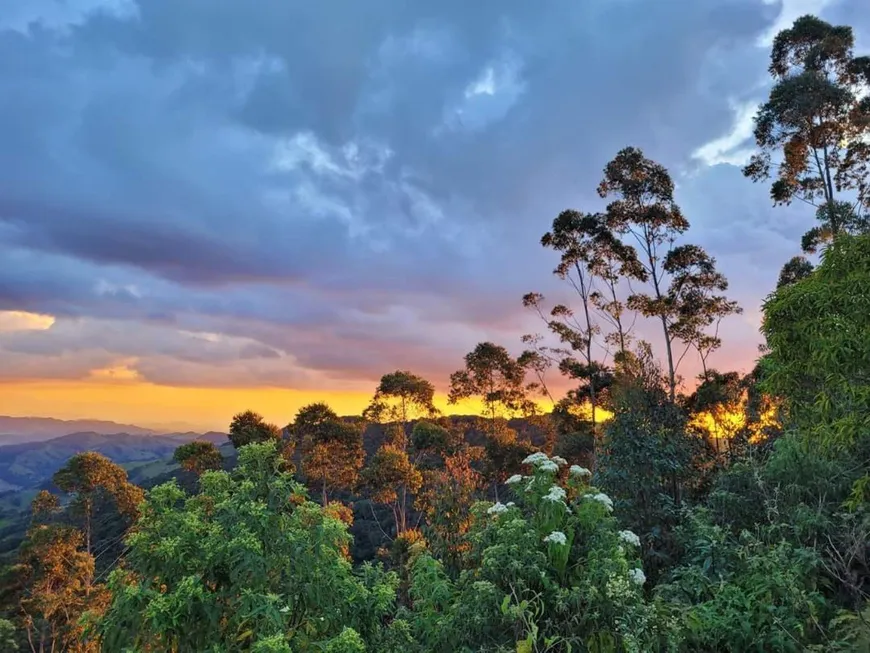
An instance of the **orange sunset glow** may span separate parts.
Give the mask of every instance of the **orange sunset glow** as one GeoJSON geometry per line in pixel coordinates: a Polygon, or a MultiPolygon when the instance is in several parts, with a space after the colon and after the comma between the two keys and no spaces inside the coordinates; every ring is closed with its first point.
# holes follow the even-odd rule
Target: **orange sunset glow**
{"type": "MultiPolygon", "coordinates": [[[[358,415],[371,401],[371,394],[346,392],[312,391],[272,388],[197,388],[164,386],[143,382],[115,382],[104,380],[83,380],[79,381],[29,381],[0,384],[0,414],[12,416],[50,416],[62,419],[85,419],[94,417],[161,430],[210,430],[225,431],[233,414],[248,409],[254,409],[269,421],[282,426],[290,422],[298,409],[310,402],[325,401],[340,415],[358,415]]],[[[449,406],[445,395],[436,395],[435,405],[445,413],[478,414],[482,411],[479,402],[468,400],[449,406]]]]}

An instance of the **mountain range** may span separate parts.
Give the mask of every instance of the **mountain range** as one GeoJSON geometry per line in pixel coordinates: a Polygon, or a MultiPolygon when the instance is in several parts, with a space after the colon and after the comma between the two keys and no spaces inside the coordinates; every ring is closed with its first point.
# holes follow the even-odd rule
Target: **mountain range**
{"type": "Polygon", "coordinates": [[[134,427],[137,432],[123,432],[105,433],[90,431],[69,433],[49,439],[25,441],[0,446],[0,492],[24,490],[36,487],[52,476],[73,455],[87,451],[95,451],[124,466],[134,467],[148,462],[169,459],[177,447],[184,443],[199,439],[209,440],[220,446],[228,441],[226,434],[214,432],[204,433],[153,434],[147,430],[134,427]]]}
{"type": "Polygon", "coordinates": [[[43,417],[13,417],[0,415],[0,445],[47,440],[75,433],[87,432],[106,435],[121,433],[140,436],[157,435],[161,433],[152,429],[144,428],[135,425],[118,423],[110,421],[89,419],[65,420],[43,417]]]}

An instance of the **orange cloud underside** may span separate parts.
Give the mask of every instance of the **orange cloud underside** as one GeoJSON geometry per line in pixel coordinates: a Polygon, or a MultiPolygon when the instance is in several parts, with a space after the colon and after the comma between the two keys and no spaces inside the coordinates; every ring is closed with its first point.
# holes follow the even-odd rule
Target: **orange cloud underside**
{"type": "MultiPolygon", "coordinates": [[[[234,413],[249,409],[257,411],[270,421],[282,426],[291,421],[300,406],[317,401],[327,401],[340,415],[360,414],[371,399],[371,394],[329,391],[308,391],[273,388],[199,388],[162,386],[127,378],[122,373],[114,374],[104,371],[84,381],[35,381],[0,383],[0,414],[15,416],[47,416],[63,419],[104,419],[151,428],[174,430],[226,430],[234,413]]],[[[475,414],[482,412],[479,402],[469,401],[449,406],[445,396],[438,395],[435,403],[444,413],[475,414]]]]}

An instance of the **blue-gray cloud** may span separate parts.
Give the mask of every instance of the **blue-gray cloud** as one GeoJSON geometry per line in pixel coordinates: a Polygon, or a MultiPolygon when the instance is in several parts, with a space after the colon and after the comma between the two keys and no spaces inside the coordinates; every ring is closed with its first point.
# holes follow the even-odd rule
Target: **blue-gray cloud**
{"type": "MultiPolygon", "coordinates": [[[[758,305],[782,261],[794,253],[807,214],[771,209],[765,190],[743,179],[735,165],[750,145],[740,112],[765,95],[767,50],[758,40],[794,7],[761,0],[650,3],[639,0],[555,1],[544,8],[519,0],[423,3],[202,0],[14,0],[0,8],[0,271],[0,310],[43,312],[59,317],[50,330],[0,336],[6,375],[51,376],[51,358],[69,360],[68,375],[114,358],[129,360],[144,377],[164,383],[310,385],[368,381],[401,365],[436,376],[448,373],[479,339],[491,338],[513,345],[533,324],[518,303],[526,290],[561,291],[549,274],[554,260],[537,242],[559,209],[599,207],[594,191],[603,164],[625,145],[634,144],[672,168],[696,240],[717,256],[747,314],[728,323],[723,358],[746,365],[755,353],[758,305]],[[190,333],[221,334],[221,339],[190,344],[190,333]]],[[[827,17],[852,23],[864,39],[870,25],[857,0],[817,1],[827,17]]]]}

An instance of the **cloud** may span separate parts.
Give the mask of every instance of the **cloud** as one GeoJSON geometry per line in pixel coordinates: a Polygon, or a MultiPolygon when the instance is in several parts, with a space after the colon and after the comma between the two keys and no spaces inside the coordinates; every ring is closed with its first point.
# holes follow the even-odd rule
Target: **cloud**
{"type": "MultiPolygon", "coordinates": [[[[593,210],[602,204],[595,191],[603,166],[620,148],[633,143],[673,169],[693,228],[690,235],[720,259],[743,306],[756,308],[782,262],[794,252],[804,215],[770,208],[765,189],[742,178],[737,167],[748,149],[751,108],[765,94],[767,51],[757,41],[804,5],[747,0],[678,3],[558,0],[545,13],[520,0],[427,3],[351,2],[298,4],[277,0],[243,3],[232,0],[89,0],[16,2],[0,7],[0,259],[0,310],[55,316],[47,330],[0,330],[5,378],[87,378],[96,370],[129,370],[139,381],[196,386],[366,387],[384,371],[409,366],[441,383],[477,341],[491,338],[519,350],[519,335],[535,327],[519,303],[523,293],[537,289],[555,297],[564,290],[550,274],[554,257],[537,243],[555,215],[567,206],[593,210]]],[[[754,326],[735,321],[739,346],[727,353],[735,360],[754,356],[754,326]]],[[[826,7],[862,22],[858,0],[841,0],[826,7]]]]}
{"type": "Polygon", "coordinates": [[[0,311],[0,333],[7,332],[38,330],[43,330],[48,329],[54,324],[55,320],[54,316],[31,313],[24,311],[0,311]]]}
{"type": "Polygon", "coordinates": [[[712,140],[698,148],[692,153],[692,157],[709,166],[720,164],[728,164],[734,166],[742,166],[747,163],[754,149],[753,135],[754,119],[759,102],[731,103],[734,116],[732,125],[729,131],[725,134],[712,140]]]}

